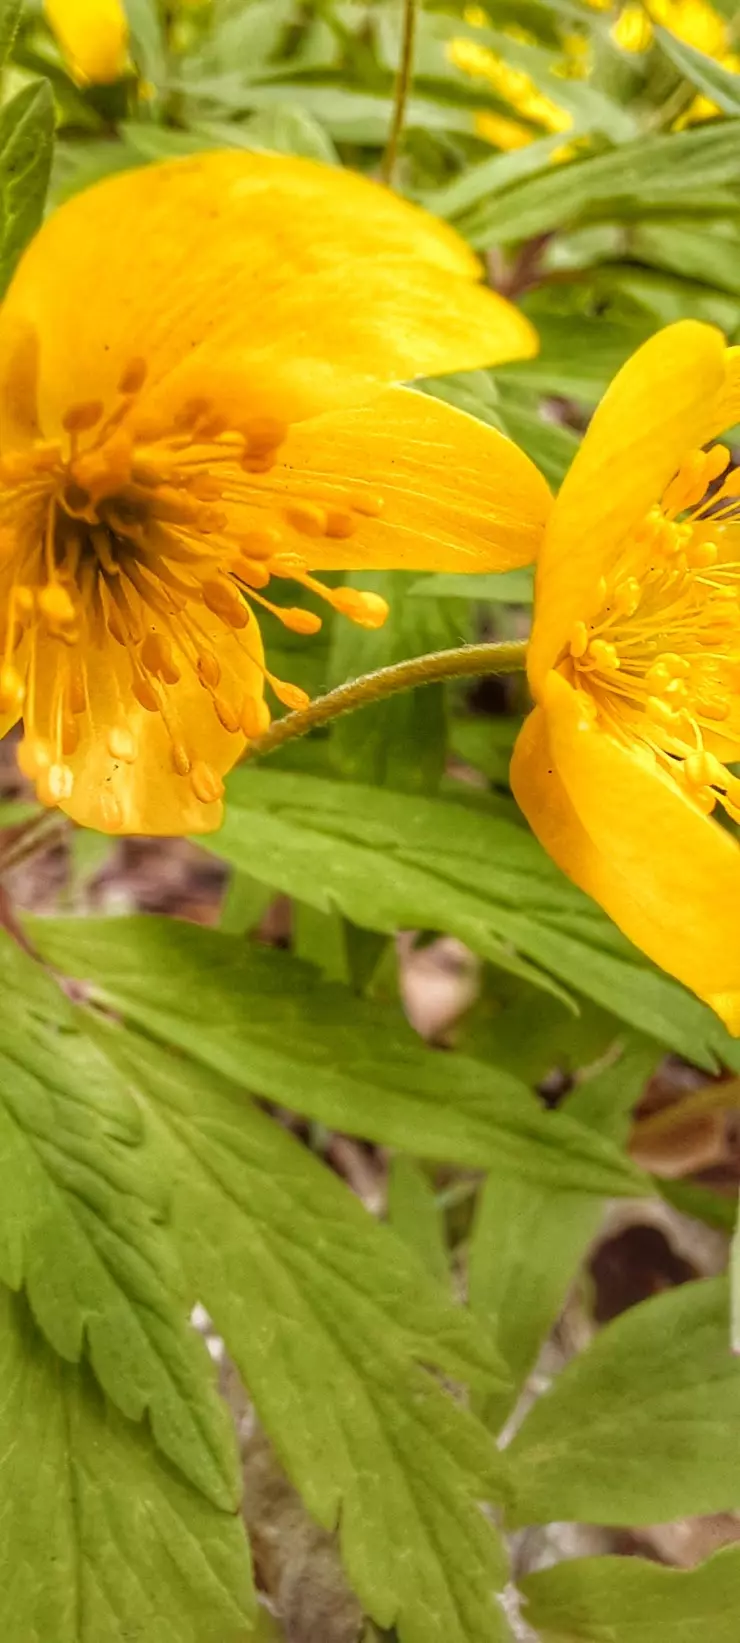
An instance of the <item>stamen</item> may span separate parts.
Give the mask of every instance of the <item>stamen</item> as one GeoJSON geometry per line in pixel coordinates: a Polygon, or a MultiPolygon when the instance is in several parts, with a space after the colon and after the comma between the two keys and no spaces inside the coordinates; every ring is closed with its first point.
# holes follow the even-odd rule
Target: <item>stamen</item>
{"type": "Polygon", "coordinates": [[[66,432],[75,433],[89,431],[102,419],[104,408],[102,401],[96,400],[75,405],[69,408],[62,418],[62,424],[66,432]]]}
{"type": "Polygon", "coordinates": [[[190,782],[193,792],[198,800],[205,804],[216,802],[222,798],[224,793],[224,783],[215,770],[204,761],[196,761],[190,772],[190,782]]]}

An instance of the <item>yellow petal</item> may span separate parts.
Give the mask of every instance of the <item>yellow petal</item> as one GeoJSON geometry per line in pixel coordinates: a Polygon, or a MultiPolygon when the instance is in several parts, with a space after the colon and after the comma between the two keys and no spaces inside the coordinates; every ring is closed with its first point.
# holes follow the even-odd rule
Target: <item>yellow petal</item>
{"type": "Polygon", "coordinates": [[[722,433],[736,425],[740,419],[740,346],[734,346],[726,350],[725,359],[726,372],[724,384],[719,397],[715,421],[712,431],[713,435],[722,433]]]}
{"type": "Polygon", "coordinates": [[[352,499],[377,499],[377,516],[356,516],[353,534],[306,538],[302,552],[312,569],[348,569],[501,570],[528,563],[536,556],[551,503],[549,489],[532,462],[503,434],[443,402],[407,389],[393,387],[364,407],[327,415],[293,428],[281,453],[281,462],[269,475],[269,484],[292,498],[317,499],[336,511],[340,524],[352,499]]]}
{"type": "Polygon", "coordinates": [[[517,799],[541,842],[565,872],[603,907],[625,935],[653,960],[715,1008],[733,1032],[740,1033],[740,850],[733,836],[686,801],[671,778],[595,726],[577,694],[561,676],[551,672],[543,687],[543,706],[523,730],[512,765],[512,783],[517,799]]]}
{"type": "Polygon", "coordinates": [[[538,696],[545,677],[568,642],[575,622],[585,616],[600,576],[608,574],[627,536],[659,498],[687,451],[704,443],[715,430],[718,398],[725,381],[725,348],[719,331],[695,321],[681,321],[660,331],[635,353],[618,374],[598,408],[555,504],[538,563],[535,622],[529,656],[529,673],[534,693],[538,696]]]}
{"type": "MultiPolygon", "coordinates": [[[[221,824],[223,804],[218,800],[205,804],[196,795],[191,777],[176,774],[173,764],[172,742],[160,714],[145,710],[131,694],[131,670],[124,650],[110,638],[103,645],[86,649],[89,711],[77,719],[81,737],[76,752],[64,758],[74,777],[73,795],[59,806],[79,824],[114,834],[178,835],[213,831],[221,824]],[[114,731],[123,727],[131,736],[136,755],[130,763],[117,754],[114,731]]],[[[195,767],[203,764],[218,778],[228,773],[246,746],[244,736],[224,730],[217,719],[210,696],[190,668],[184,668],[181,682],[167,687],[168,710],[195,767]]],[[[220,691],[233,702],[248,695],[260,700],[263,692],[262,645],[257,622],[253,619],[241,635],[249,656],[220,624],[212,623],[212,638],[221,668],[220,691]]],[[[56,658],[50,653],[39,671],[38,723],[50,723],[56,658]]],[[[210,619],[207,612],[199,613],[199,625],[204,631],[210,619]]]]}
{"type": "Polygon", "coordinates": [[[44,10],[49,24],[76,80],[80,83],[104,84],[116,81],[124,71],[127,55],[128,27],[125,9],[120,0],[44,0],[44,10]]]}
{"type": "Polygon", "coordinates": [[[38,426],[48,437],[58,431],[70,403],[112,402],[122,374],[134,358],[146,362],[148,387],[162,383],[175,369],[207,372],[217,365],[245,374],[245,409],[260,410],[254,387],[268,386],[275,372],[298,371],[303,399],[297,414],[313,413],[337,402],[336,378],[356,379],[356,398],[379,384],[444,370],[462,369],[534,352],[537,340],[528,322],[510,304],[475,283],[481,267],[453,231],[388,191],[344,169],[286,156],[225,151],[164,163],[118,175],[75,197],[50,217],[22,259],[0,313],[0,444],[16,443],[38,426]]]}

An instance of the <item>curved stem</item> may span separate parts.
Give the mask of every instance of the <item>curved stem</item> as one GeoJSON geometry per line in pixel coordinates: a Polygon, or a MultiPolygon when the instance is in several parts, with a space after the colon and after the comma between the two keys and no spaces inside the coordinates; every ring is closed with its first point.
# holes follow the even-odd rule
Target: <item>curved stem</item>
{"type": "Polygon", "coordinates": [[[409,93],[411,88],[415,35],[419,0],[404,0],[404,21],[400,64],[394,91],[394,105],[392,122],[381,164],[381,178],[388,186],[392,186],[399,142],[403,129],[409,93]]]}
{"type": "Polygon", "coordinates": [[[246,756],[264,755],[347,712],[375,703],[401,691],[454,678],[506,674],[523,670],[526,663],[526,641],[494,644],[484,643],[432,653],[383,668],[343,685],[310,703],[305,709],[288,715],[274,724],[264,735],[249,746],[246,756]]]}

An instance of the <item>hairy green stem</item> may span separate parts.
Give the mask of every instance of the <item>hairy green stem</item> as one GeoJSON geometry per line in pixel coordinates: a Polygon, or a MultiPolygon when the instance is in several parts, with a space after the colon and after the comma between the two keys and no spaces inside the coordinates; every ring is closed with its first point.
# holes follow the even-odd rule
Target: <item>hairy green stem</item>
{"type": "Polygon", "coordinates": [[[483,643],[431,653],[380,669],[341,686],[312,702],[303,710],[288,715],[271,726],[270,730],[250,745],[247,756],[267,754],[291,740],[327,723],[343,714],[380,701],[397,693],[420,686],[455,678],[506,674],[523,670],[526,664],[526,641],[493,644],[483,643]]]}
{"type": "Polygon", "coordinates": [[[408,99],[411,88],[415,37],[419,0],[404,0],[404,18],[400,65],[394,91],[394,105],[392,122],[381,164],[381,178],[388,186],[392,186],[400,137],[403,130],[408,99]]]}

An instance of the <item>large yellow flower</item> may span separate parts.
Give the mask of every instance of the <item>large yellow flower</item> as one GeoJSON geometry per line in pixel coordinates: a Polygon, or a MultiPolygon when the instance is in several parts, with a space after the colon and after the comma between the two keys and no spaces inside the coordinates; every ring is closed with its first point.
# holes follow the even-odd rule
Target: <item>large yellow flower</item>
{"type": "Polygon", "coordinates": [[[110,83],[119,78],[126,66],[129,30],[125,8],[121,0],[44,0],[44,10],[49,24],[69,65],[73,77],[82,85],[110,83]]]}
{"type": "Polygon", "coordinates": [[[715,1007],[734,1033],[740,1033],[740,847],[735,836],[711,815],[720,806],[734,822],[740,820],[740,781],[730,768],[740,755],[740,470],[731,468],[728,448],[711,442],[740,416],[740,349],[726,349],[720,333],[705,325],[685,320],[658,333],[622,369],[598,409],[553,509],[538,566],[535,619],[528,666],[536,705],[515,748],[512,777],[515,794],[542,843],[567,874],[597,900],[638,947],[715,1007]]]}
{"type": "MultiPolygon", "coordinates": [[[[266,672],[255,609],[272,606],[265,591],[272,578],[291,578],[360,624],[378,626],[387,609],[375,595],[323,588],[312,572],[357,567],[481,570],[533,559],[550,498],[529,460],[492,428],[393,381],[533,353],[535,334],[514,307],[480,286],[478,261],[449,228],[356,174],[288,157],[227,152],[167,163],[116,177],[74,199],[50,218],[23,258],[0,312],[0,608],[3,612],[0,733],[24,714],[20,762],[44,799],[83,823],[110,831],[171,832],[212,829],[221,819],[222,776],[269,721],[263,682],[288,706],[301,705],[302,693],[266,672]]],[[[314,612],[276,608],[277,619],[304,634],[321,626],[314,612]]]]}

